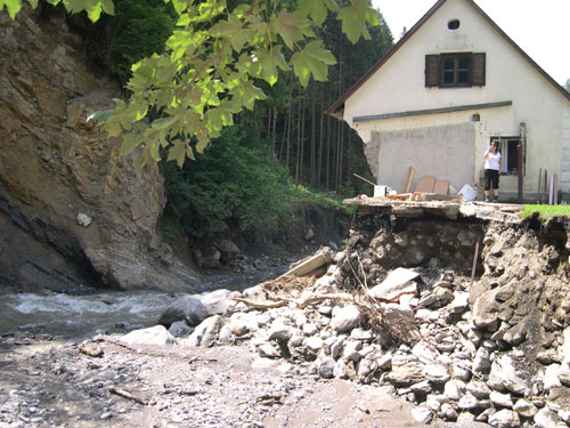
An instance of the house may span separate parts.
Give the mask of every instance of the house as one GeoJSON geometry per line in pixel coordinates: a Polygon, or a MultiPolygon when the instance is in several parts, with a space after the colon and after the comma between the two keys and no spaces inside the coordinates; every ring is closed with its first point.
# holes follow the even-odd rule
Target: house
{"type": "Polygon", "coordinates": [[[570,192],[570,94],[520,48],[473,0],[439,0],[415,26],[361,79],[328,109],[327,113],[345,121],[357,132],[366,145],[366,156],[379,184],[386,184],[398,191],[403,191],[410,165],[416,169],[416,181],[423,176],[433,176],[441,180],[447,180],[458,190],[465,184],[480,184],[483,170],[483,156],[491,140],[498,140],[503,157],[501,195],[517,196],[520,185],[526,199],[534,199],[543,188],[544,170],[553,178],[555,174],[562,192],[570,192]]]}

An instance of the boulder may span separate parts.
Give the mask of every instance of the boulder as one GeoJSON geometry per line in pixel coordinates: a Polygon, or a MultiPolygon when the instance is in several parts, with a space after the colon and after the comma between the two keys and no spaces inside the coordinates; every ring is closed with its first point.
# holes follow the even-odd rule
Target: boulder
{"type": "Polygon", "coordinates": [[[420,406],[415,408],[414,408],[411,413],[415,421],[421,424],[429,424],[432,420],[433,419],[433,415],[430,409],[425,406],[420,406]]]}
{"type": "Polygon", "coordinates": [[[120,341],[128,345],[134,346],[138,345],[149,346],[160,346],[173,345],[176,343],[176,339],[172,336],[164,326],[160,325],[152,327],[133,331],[121,337],[120,341]]]}
{"type": "Polygon", "coordinates": [[[188,339],[186,343],[191,346],[210,347],[214,345],[217,339],[218,334],[223,325],[223,317],[216,315],[206,319],[199,325],[195,329],[188,339]]]}
{"type": "Polygon", "coordinates": [[[453,293],[449,289],[441,287],[437,287],[429,293],[421,298],[418,303],[420,307],[425,307],[431,309],[439,309],[447,305],[453,301],[454,297],[453,293]]]}
{"type": "Polygon", "coordinates": [[[259,323],[255,314],[253,313],[237,313],[232,315],[229,321],[229,326],[234,336],[240,337],[245,335],[249,333],[257,331],[259,328],[259,323]]]}
{"type": "Polygon", "coordinates": [[[335,361],[331,358],[326,358],[320,363],[319,368],[319,376],[322,378],[327,379],[331,379],[335,377],[335,369],[336,365],[335,361]]]}
{"type": "Polygon", "coordinates": [[[472,369],[473,373],[487,373],[490,371],[491,367],[490,353],[486,348],[480,347],[477,351],[473,362],[472,369]]]}
{"type": "Polygon", "coordinates": [[[207,309],[197,297],[187,296],[183,296],[178,299],[167,308],[160,317],[159,324],[168,327],[176,321],[185,321],[190,326],[196,326],[209,316],[207,309]]]}
{"type": "Polygon", "coordinates": [[[510,355],[503,355],[493,362],[488,383],[491,388],[501,392],[511,392],[518,395],[527,395],[529,392],[529,388],[525,379],[522,378],[518,373],[515,367],[513,359],[510,355]]]}
{"type": "Polygon", "coordinates": [[[391,383],[399,387],[406,387],[423,380],[424,378],[423,367],[416,359],[402,356],[393,356],[391,364],[393,370],[386,375],[386,380],[391,383]]]}
{"type": "Polygon", "coordinates": [[[520,419],[517,413],[510,410],[505,409],[495,413],[489,417],[488,422],[492,427],[497,428],[516,428],[520,427],[520,419]]]}
{"type": "Polygon", "coordinates": [[[362,319],[362,315],[359,308],[354,305],[348,305],[344,306],[336,306],[333,310],[332,318],[330,326],[338,333],[349,333],[353,329],[359,326],[362,319]]]}
{"type": "Polygon", "coordinates": [[[189,327],[186,321],[177,321],[173,323],[172,323],[168,330],[171,335],[177,338],[189,336],[192,332],[194,330],[190,327],[189,327]]]}
{"type": "Polygon", "coordinates": [[[527,400],[523,399],[519,399],[513,406],[513,410],[521,416],[525,418],[530,419],[534,417],[538,411],[537,407],[531,402],[527,400]]]}
{"type": "Polygon", "coordinates": [[[415,295],[417,292],[417,285],[413,280],[419,277],[419,274],[413,270],[403,268],[399,268],[390,272],[383,282],[369,290],[368,295],[373,298],[391,301],[404,294],[410,294],[415,295]]]}
{"type": "Polygon", "coordinates": [[[547,407],[545,407],[538,411],[534,417],[535,427],[538,428],[565,428],[566,424],[560,419],[558,415],[547,407]]]}
{"type": "Polygon", "coordinates": [[[492,391],[489,398],[494,405],[500,407],[512,409],[514,405],[510,394],[503,394],[496,391],[492,391]]]}
{"type": "Polygon", "coordinates": [[[236,297],[241,297],[239,292],[222,289],[206,293],[199,297],[208,315],[208,316],[217,315],[228,315],[238,304],[232,299],[236,297]]]}

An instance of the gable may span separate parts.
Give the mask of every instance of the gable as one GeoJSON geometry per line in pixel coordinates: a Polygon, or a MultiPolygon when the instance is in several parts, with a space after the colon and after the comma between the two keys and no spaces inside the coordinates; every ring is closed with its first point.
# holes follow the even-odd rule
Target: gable
{"type": "MultiPolygon", "coordinates": [[[[505,62],[519,71],[525,70],[518,75],[525,74],[524,81],[530,78],[541,80],[541,84],[548,86],[547,92],[570,101],[570,94],[539,66],[511,39],[499,27],[473,0],[439,0],[417,24],[361,79],[328,109],[327,113],[337,116],[346,103],[350,103],[352,98],[363,92],[376,92],[376,88],[369,82],[378,80],[378,76],[382,76],[393,86],[402,90],[411,80],[401,81],[415,73],[413,82],[417,82],[417,73],[424,74],[426,54],[438,54],[449,52],[463,52],[480,50],[485,53],[492,51],[494,55],[490,60],[489,66],[496,73],[500,72],[497,66],[500,62],[505,62]],[[451,32],[447,29],[448,22],[459,19],[461,26],[457,31],[451,32]],[[400,71],[400,79],[395,72],[386,71],[395,68],[400,71]],[[415,70],[406,72],[412,65],[415,70]],[[418,59],[425,63],[418,64],[418,59]]],[[[377,103],[387,100],[391,91],[375,94],[377,103]]],[[[429,108],[429,104],[422,104],[421,98],[413,107],[422,107],[429,108]]],[[[473,99],[467,99],[465,104],[473,104],[473,99]]],[[[414,84],[414,90],[423,89],[414,84]]],[[[413,106],[402,106],[404,110],[413,106]]],[[[497,100],[489,98],[489,103],[497,100]]],[[[476,102],[481,102],[480,97],[476,102]]],[[[440,96],[445,99],[445,95],[440,96]]]]}

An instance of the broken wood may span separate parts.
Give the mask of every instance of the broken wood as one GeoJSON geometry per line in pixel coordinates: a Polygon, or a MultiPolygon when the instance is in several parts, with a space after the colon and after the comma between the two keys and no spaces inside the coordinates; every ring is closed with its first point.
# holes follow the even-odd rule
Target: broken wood
{"type": "Polygon", "coordinates": [[[415,192],[416,193],[434,193],[434,190],[436,181],[434,177],[432,176],[426,176],[421,178],[416,187],[415,192]]]}
{"type": "Polygon", "coordinates": [[[280,300],[273,302],[259,302],[251,300],[240,298],[233,298],[232,300],[239,303],[242,303],[253,309],[264,310],[275,309],[287,306],[289,302],[286,300],[280,300]]]}
{"type": "Polygon", "coordinates": [[[475,279],[478,261],[479,259],[480,246],[480,242],[478,239],[475,246],[475,252],[473,260],[472,270],[471,279],[471,283],[473,283],[475,279]]]}
{"type": "Polygon", "coordinates": [[[437,180],[435,184],[434,189],[434,193],[438,195],[448,196],[449,194],[449,189],[450,185],[449,181],[443,180],[437,180]]]}
{"type": "Polygon", "coordinates": [[[414,167],[410,166],[407,177],[404,189],[404,193],[410,193],[412,189],[413,181],[414,180],[416,175],[416,171],[414,167]]]}
{"type": "Polygon", "coordinates": [[[147,402],[141,398],[135,396],[127,391],[120,389],[112,387],[109,390],[110,393],[121,397],[135,402],[144,406],[146,406],[147,402]]]}
{"type": "Polygon", "coordinates": [[[279,277],[280,278],[291,276],[295,276],[299,277],[308,275],[315,271],[323,266],[328,265],[333,262],[333,251],[329,248],[324,248],[316,254],[308,258],[303,260],[284,274],[279,277]]]}

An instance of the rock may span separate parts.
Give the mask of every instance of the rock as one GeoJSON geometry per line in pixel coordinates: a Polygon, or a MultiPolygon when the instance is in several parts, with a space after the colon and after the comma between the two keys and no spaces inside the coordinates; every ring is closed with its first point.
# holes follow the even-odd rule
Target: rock
{"type": "Polygon", "coordinates": [[[455,380],[449,380],[445,385],[444,390],[444,394],[447,399],[454,401],[458,401],[464,393],[466,388],[465,387],[465,383],[461,381],[455,380]]]}
{"type": "Polygon", "coordinates": [[[525,418],[530,419],[534,417],[538,411],[537,407],[529,401],[524,399],[520,399],[513,405],[513,410],[521,416],[525,418]]]}
{"type": "Polygon", "coordinates": [[[473,425],[475,420],[475,416],[473,414],[465,412],[460,414],[457,419],[457,426],[464,427],[474,426],[473,425]]]}
{"type": "Polygon", "coordinates": [[[439,412],[440,417],[445,420],[448,421],[456,421],[458,417],[458,414],[454,407],[448,403],[443,403],[439,412]]]}
{"type": "Polygon", "coordinates": [[[186,343],[191,346],[210,347],[214,345],[217,339],[218,334],[223,325],[223,319],[220,315],[215,315],[204,320],[199,326],[198,325],[188,339],[186,343]]]}
{"type": "Polygon", "coordinates": [[[238,305],[232,298],[240,297],[240,293],[238,292],[223,289],[201,295],[200,300],[206,311],[208,316],[217,315],[227,315],[238,305]]]}
{"type": "Polygon", "coordinates": [[[361,328],[357,328],[351,331],[350,338],[352,339],[360,341],[369,341],[373,339],[373,333],[369,330],[365,330],[361,328]]]}
{"type": "Polygon", "coordinates": [[[370,380],[374,375],[378,369],[377,363],[373,356],[369,356],[366,358],[362,359],[358,365],[357,375],[360,381],[365,384],[370,383],[370,380]]]}
{"type": "Polygon", "coordinates": [[[491,366],[490,353],[486,348],[482,347],[477,350],[473,363],[472,370],[475,373],[489,373],[491,366]]]}
{"type": "Polygon", "coordinates": [[[416,319],[422,322],[426,323],[433,322],[437,321],[440,317],[440,315],[439,311],[435,311],[427,309],[418,309],[415,315],[416,319]]]}
{"type": "Polygon", "coordinates": [[[264,358],[276,359],[281,357],[281,354],[277,347],[270,343],[263,343],[265,344],[261,344],[258,348],[259,355],[264,358]]]}
{"type": "Polygon", "coordinates": [[[424,396],[425,397],[432,392],[432,388],[429,381],[426,380],[412,385],[410,388],[415,395],[421,397],[423,398],[419,401],[423,401],[424,396]]]}
{"type": "Polygon", "coordinates": [[[443,384],[447,382],[451,377],[448,370],[445,366],[438,364],[428,364],[423,369],[423,373],[426,378],[433,383],[438,384],[443,384]]]}
{"type": "Polygon", "coordinates": [[[560,381],[559,376],[561,370],[561,366],[557,364],[552,364],[546,368],[543,380],[544,387],[547,392],[554,388],[562,386],[560,381]]]}
{"type": "Polygon", "coordinates": [[[545,407],[537,412],[534,418],[535,426],[538,428],[564,428],[567,424],[563,423],[556,413],[550,410],[549,408],[545,407]]]}
{"type": "Polygon", "coordinates": [[[430,409],[429,409],[425,406],[420,406],[415,408],[411,411],[412,415],[412,416],[416,422],[423,424],[428,424],[432,421],[433,415],[430,409]]]}
{"type": "Polygon", "coordinates": [[[229,345],[234,343],[235,339],[235,337],[232,332],[230,327],[228,325],[224,325],[220,330],[218,337],[218,340],[220,344],[225,345],[229,345]]]}
{"type": "Polygon", "coordinates": [[[458,406],[461,410],[468,411],[474,410],[480,408],[479,402],[478,401],[474,396],[469,393],[467,393],[458,401],[458,406]]]}
{"type": "Polygon", "coordinates": [[[405,386],[409,386],[424,379],[423,369],[420,363],[416,360],[408,357],[394,356],[392,359],[392,371],[386,375],[386,380],[399,387],[405,386]]]}
{"type": "Polygon", "coordinates": [[[477,416],[476,416],[475,420],[479,422],[488,422],[489,418],[496,413],[496,410],[493,408],[488,408],[482,412],[477,416]]]}
{"type": "Polygon", "coordinates": [[[570,411],[566,410],[560,410],[558,413],[559,416],[561,420],[567,424],[570,424],[570,411]]]}
{"type": "Polygon", "coordinates": [[[324,275],[318,279],[315,283],[312,288],[315,294],[333,294],[337,292],[337,289],[335,276],[331,275],[324,275]]]}
{"type": "Polygon", "coordinates": [[[510,410],[505,409],[495,413],[489,417],[488,422],[492,427],[499,428],[516,428],[520,427],[520,419],[517,413],[510,410]]]}
{"type": "Polygon", "coordinates": [[[312,336],[317,334],[319,330],[318,329],[314,324],[310,323],[305,323],[302,328],[303,334],[307,336],[312,336]]]}
{"type": "Polygon", "coordinates": [[[103,349],[98,345],[94,343],[87,342],[83,342],[79,347],[79,351],[83,354],[93,358],[99,358],[103,357],[104,353],[103,349]]]}
{"type": "Polygon", "coordinates": [[[570,327],[567,327],[564,331],[563,336],[562,357],[562,362],[565,367],[570,368],[570,327]]]}
{"type": "Polygon", "coordinates": [[[190,326],[196,326],[209,316],[207,310],[199,299],[189,296],[184,296],[177,300],[166,309],[160,317],[159,324],[168,327],[176,321],[185,321],[190,326]]]}
{"type": "Polygon", "coordinates": [[[331,379],[335,377],[335,369],[336,365],[335,361],[331,358],[326,358],[320,363],[319,368],[319,376],[324,379],[331,379]]]}
{"type": "Polygon", "coordinates": [[[472,316],[475,327],[493,332],[497,330],[498,326],[498,317],[497,313],[498,309],[495,299],[495,294],[494,290],[490,290],[485,292],[475,300],[472,310],[472,316]]]}
{"type": "Polygon", "coordinates": [[[561,370],[558,375],[559,379],[561,384],[567,387],[570,387],[570,370],[566,369],[566,370],[561,369],[561,370]]]}
{"type": "Polygon", "coordinates": [[[214,246],[220,251],[221,255],[221,259],[223,263],[230,263],[234,261],[238,257],[241,252],[238,246],[232,241],[227,239],[214,242],[214,246]]]}
{"type": "Polygon", "coordinates": [[[84,213],[79,213],[77,216],[77,224],[81,226],[86,228],[90,226],[93,221],[93,219],[88,215],[84,213]]]}
{"type": "Polygon", "coordinates": [[[436,363],[439,359],[441,355],[437,348],[430,344],[424,341],[420,341],[412,349],[412,354],[420,361],[425,364],[431,364],[436,363]]]}
{"type": "Polygon", "coordinates": [[[545,365],[549,365],[551,364],[558,363],[558,364],[562,363],[562,359],[559,353],[553,349],[547,349],[547,350],[540,352],[537,356],[537,360],[541,363],[545,365]]]}
{"type": "Polygon", "coordinates": [[[511,396],[508,394],[503,394],[496,391],[494,391],[490,393],[490,397],[491,402],[497,406],[507,408],[513,408],[513,402],[511,396]]]}
{"type": "Polygon", "coordinates": [[[453,364],[453,365],[451,369],[451,374],[454,379],[458,379],[464,382],[468,382],[471,378],[472,374],[470,369],[466,366],[470,363],[468,362],[460,362],[453,364]]]}
{"type": "Polygon", "coordinates": [[[488,384],[491,388],[501,392],[505,392],[509,391],[518,395],[527,395],[529,391],[529,388],[526,382],[516,371],[512,357],[508,355],[503,355],[493,362],[489,378],[488,384]]]}
{"type": "Polygon", "coordinates": [[[333,359],[337,360],[343,355],[345,340],[346,342],[346,338],[345,336],[341,336],[336,339],[336,340],[331,346],[331,355],[333,359]]]}
{"type": "Polygon", "coordinates": [[[331,323],[331,327],[338,333],[347,333],[360,325],[362,315],[358,307],[354,305],[348,305],[343,307],[337,306],[333,309],[333,313],[331,323]]]}
{"type": "Polygon", "coordinates": [[[454,299],[448,307],[449,311],[454,314],[459,314],[463,313],[468,310],[469,306],[469,292],[455,291],[454,294],[454,299]]]}
{"type": "Polygon", "coordinates": [[[177,338],[189,336],[192,333],[193,329],[189,327],[185,320],[182,321],[177,321],[171,324],[170,328],[168,330],[171,335],[177,338]]]}
{"type": "Polygon", "coordinates": [[[319,352],[323,346],[323,340],[318,337],[309,337],[304,340],[303,344],[310,352],[315,354],[319,352]]]}
{"type": "Polygon", "coordinates": [[[256,316],[252,313],[237,313],[232,315],[229,322],[229,326],[233,335],[241,337],[249,333],[257,331],[259,327],[259,324],[256,316]]]}
{"type": "Polygon", "coordinates": [[[415,295],[417,292],[417,285],[413,280],[419,277],[418,273],[412,270],[403,268],[399,268],[390,272],[383,282],[369,290],[368,295],[373,298],[391,301],[403,294],[411,294],[415,295]]]}
{"type": "Polygon", "coordinates": [[[335,363],[334,372],[334,377],[340,379],[347,379],[348,377],[348,373],[345,361],[341,359],[335,363]]]}
{"type": "Polygon", "coordinates": [[[477,381],[472,381],[466,385],[466,390],[477,398],[480,399],[485,399],[489,398],[491,391],[487,384],[483,382],[477,381]]]}
{"type": "Polygon", "coordinates": [[[385,371],[390,370],[392,366],[392,354],[388,353],[379,358],[377,361],[378,368],[385,371]]]}
{"type": "Polygon", "coordinates": [[[438,309],[443,307],[450,303],[454,299],[454,295],[449,289],[441,287],[437,287],[432,292],[421,298],[418,304],[420,307],[424,307],[432,309],[438,309]]]}
{"type": "Polygon", "coordinates": [[[149,328],[133,331],[121,337],[120,341],[128,345],[134,346],[138,345],[159,346],[172,345],[176,343],[176,339],[168,332],[164,326],[159,325],[149,328]]]}

